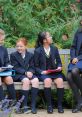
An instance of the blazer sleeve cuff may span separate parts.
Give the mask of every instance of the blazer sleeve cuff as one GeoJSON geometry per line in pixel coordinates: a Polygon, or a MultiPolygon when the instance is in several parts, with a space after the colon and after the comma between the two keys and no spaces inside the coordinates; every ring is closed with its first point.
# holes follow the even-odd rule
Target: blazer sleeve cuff
{"type": "Polygon", "coordinates": [[[57,67],[62,67],[61,63],[60,65],[59,63],[57,67]]]}

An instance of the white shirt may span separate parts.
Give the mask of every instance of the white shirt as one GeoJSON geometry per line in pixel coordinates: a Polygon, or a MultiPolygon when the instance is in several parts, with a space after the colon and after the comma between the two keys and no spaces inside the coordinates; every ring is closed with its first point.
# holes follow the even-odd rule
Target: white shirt
{"type": "Polygon", "coordinates": [[[50,46],[48,49],[44,48],[44,50],[47,56],[51,55],[50,54],[50,46]]]}
{"type": "Polygon", "coordinates": [[[22,53],[21,55],[24,60],[25,57],[25,53],[22,53]]]}

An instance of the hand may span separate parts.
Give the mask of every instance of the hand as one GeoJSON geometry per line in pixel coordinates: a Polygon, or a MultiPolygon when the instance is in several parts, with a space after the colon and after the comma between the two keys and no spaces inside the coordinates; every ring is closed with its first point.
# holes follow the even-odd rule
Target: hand
{"type": "Polygon", "coordinates": [[[75,57],[72,61],[72,64],[76,64],[78,61],[77,57],[76,59],[75,57]]]}
{"type": "Polygon", "coordinates": [[[0,72],[4,71],[1,67],[0,69],[0,72]]]}
{"type": "Polygon", "coordinates": [[[27,77],[31,79],[33,75],[33,73],[31,72],[26,72],[27,77]]]}
{"type": "Polygon", "coordinates": [[[41,74],[47,74],[47,73],[46,69],[45,71],[42,71],[41,74]]]}
{"type": "Polygon", "coordinates": [[[60,67],[56,68],[60,71],[62,71],[62,67],[60,67]]]}

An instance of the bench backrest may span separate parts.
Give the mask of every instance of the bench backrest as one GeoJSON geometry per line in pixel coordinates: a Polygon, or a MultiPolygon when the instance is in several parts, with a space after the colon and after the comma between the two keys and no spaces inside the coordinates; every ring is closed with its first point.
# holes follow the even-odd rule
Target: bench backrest
{"type": "MultiPolygon", "coordinates": [[[[59,49],[59,53],[61,57],[64,71],[65,75],[68,67],[69,59],[70,50],[68,49],[59,49]]],[[[9,56],[12,52],[16,51],[16,48],[8,48],[8,52],[9,56]]],[[[28,51],[32,53],[34,53],[34,48],[28,48],[28,51]]]]}

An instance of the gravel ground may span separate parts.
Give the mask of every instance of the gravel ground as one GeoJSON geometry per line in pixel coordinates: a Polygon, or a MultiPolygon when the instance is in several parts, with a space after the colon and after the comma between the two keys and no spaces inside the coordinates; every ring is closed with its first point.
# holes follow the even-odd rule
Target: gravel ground
{"type": "Polygon", "coordinates": [[[71,110],[65,110],[67,109],[63,110],[66,111],[62,114],[60,114],[56,111],[58,110],[54,110],[54,113],[52,114],[47,114],[46,110],[38,110],[37,114],[30,114],[32,113],[28,114],[14,114],[13,117],[82,117],[82,112],[76,113],[72,113],[71,110]]]}

